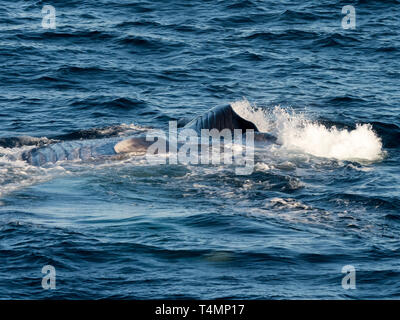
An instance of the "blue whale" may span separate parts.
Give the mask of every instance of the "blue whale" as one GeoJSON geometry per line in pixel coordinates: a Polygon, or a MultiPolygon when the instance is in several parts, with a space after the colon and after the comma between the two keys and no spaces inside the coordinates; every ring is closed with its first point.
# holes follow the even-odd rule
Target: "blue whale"
{"type": "MultiPolygon", "coordinates": [[[[35,166],[41,166],[47,163],[54,163],[65,160],[87,160],[97,158],[110,157],[125,153],[138,152],[145,152],[150,143],[143,137],[136,137],[128,139],[119,138],[115,139],[100,139],[81,141],[66,141],[32,149],[22,154],[22,159],[35,166]]],[[[235,129],[239,129],[245,132],[252,129],[255,133],[255,141],[265,141],[276,142],[276,138],[268,133],[260,133],[255,124],[243,118],[236,113],[229,104],[224,106],[216,107],[197,117],[184,126],[185,129],[192,129],[200,134],[202,129],[216,129],[220,131],[228,128],[232,133],[235,129]]]]}

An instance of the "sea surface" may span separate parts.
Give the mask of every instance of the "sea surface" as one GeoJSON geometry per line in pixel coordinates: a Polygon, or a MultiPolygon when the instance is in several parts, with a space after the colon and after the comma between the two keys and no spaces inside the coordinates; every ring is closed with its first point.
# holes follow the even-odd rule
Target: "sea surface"
{"type": "Polygon", "coordinates": [[[400,299],[400,1],[348,1],[192,0],[179,1],[77,0],[2,0],[0,8],[0,299],[181,299],[400,299]],[[279,142],[256,151],[254,170],[250,175],[236,175],[235,165],[149,164],[142,157],[134,156],[111,160],[65,161],[40,167],[31,166],[19,157],[23,151],[57,142],[114,139],[146,132],[151,129],[168,129],[168,122],[176,120],[182,125],[211,108],[229,103],[261,129],[276,136],[279,142]],[[44,29],[42,23],[44,5],[52,5],[56,11],[56,29],[44,29]],[[344,29],[342,7],[353,4],[356,15],[355,29],[344,29]],[[55,289],[44,289],[42,268],[48,264],[56,269],[55,289]],[[355,271],[355,290],[342,288],[343,267],[351,265],[355,271]]]}

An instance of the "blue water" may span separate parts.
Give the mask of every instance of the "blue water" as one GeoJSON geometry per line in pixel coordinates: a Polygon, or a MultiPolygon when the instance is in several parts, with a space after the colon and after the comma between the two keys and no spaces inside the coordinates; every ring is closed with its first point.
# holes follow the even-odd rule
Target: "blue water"
{"type": "Polygon", "coordinates": [[[27,299],[57,298],[68,299],[122,298],[149,299],[153,298],[340,299],[400,298],[400,89],[400,1],[302,1],[237,0],[223,1],[188,0],[184,1],[72,0],[33,1],[3,0],[0,13],[0,298],[27,299]],[[329,129],[352,130],[359,124],[372,124],[372,130],[382,142],[382,156],[369,162],[299,151],[294,156],[282,149],[269,149],[258,155],[254,173],[240,177],[227,165],[149,165],[137,158],[108,161],[67,162],[38,169],[12,157],[19,152],[55,141],[70,141],[120,137],[152,128],[166,128],[170,119],[185,122],[213,107],[244,99],[269,112],[278,105],[329,129]],[[41,286],[43,265],[53,265],[56,270],[56,290],[44,290],[41,286]],[[42,29],[42,6],[52,4],[57,14],[56,29],[42,29]],[[352,4],[356,10],[356,29],[342,29],[342,6],[352,4]],[[353,265],[356,271],[356,289],[344,290],[341,285],[344,265],[353,265]]]}

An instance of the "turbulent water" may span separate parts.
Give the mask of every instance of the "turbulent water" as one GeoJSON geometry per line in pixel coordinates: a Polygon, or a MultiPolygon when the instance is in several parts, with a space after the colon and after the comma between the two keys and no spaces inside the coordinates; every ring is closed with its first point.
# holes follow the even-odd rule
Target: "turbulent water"
{"type": "Polygon", "coordinates": [[[156,298],[337,299],[400,298],[400,241],[400,71],[400,1],[358,1],[351,2],[356,11],[356,29],[342,29],[342,7],[350,3],[339,1],[308,1],[304,2],[257,0],[202,1],[55,0],[51,1],[3,0],[0,11],[0,299],[42,298],[91,299],[103,298],[144,299],[156,298]],[[61,162],[40,167],[29,166],[20,155],[33,148],[58,142],[91,143],[146,133],[151,128],[166,129],[170,120],[183,124],[212,107],[228,103],[245,118],[254,122],[260,130],[274,134],[278,142],[256,151],[254,170],[250,175],[235,175],[235,165],[151,165],[141,156],[130,156],[119,159],[93,159],[61,162]],[[42,289],[42,268],[47,264],[56,269],[56,290],[42,289]],[[56,9],[56,29],[44,29],[42,7],[49,3],[56,9]],[[356,289],[344,290],[342,267],[353,265],[356,272],[356,289]]]}

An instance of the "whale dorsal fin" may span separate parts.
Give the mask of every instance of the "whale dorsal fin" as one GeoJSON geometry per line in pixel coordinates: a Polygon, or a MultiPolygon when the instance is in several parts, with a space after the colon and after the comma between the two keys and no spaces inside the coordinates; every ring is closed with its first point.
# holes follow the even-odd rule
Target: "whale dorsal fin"
{"type": "Polygon", "coordinates": [[[229,129],[233,132],[234,129],[241,129],[243,133],[247,130],[251,129],[257,132],[259,131],[255,124],[249,121],[244,119],[237,114],[230,105],[225,105],[227,106],[216,107],[210,110],[204,114],[196,118],[187,124],[184,128],[189,128],[194,130],[200,133],[201,129],[216,129],[220,131],[224,129],[229,129]]]}

